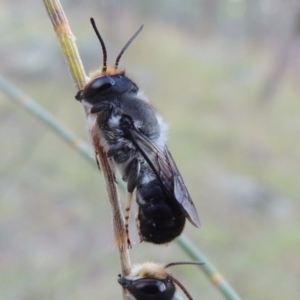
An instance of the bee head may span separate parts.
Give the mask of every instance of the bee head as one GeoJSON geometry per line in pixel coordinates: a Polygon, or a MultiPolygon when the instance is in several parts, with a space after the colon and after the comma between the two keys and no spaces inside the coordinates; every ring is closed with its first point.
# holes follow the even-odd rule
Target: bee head
{"type": "Polygon", "coordinates": [[[125,73],[120,73],[111,76],[107,75],[102,75],[94,77],[95,75],[91,79],[84,88],[84,89],[78,92],[75,98],[80,101],[84,100],[92,104],[98,103],[102,100],[107,100],[116,99],[120,97],[125,93],[137,93],[138,89],[137,85],[126,76],[125,77],[125,73]]]}
{"type": "Polygon", "coordinates": [[[150,262],[145,263],[140,265],[136,265],[133,269],[131,274],[126,278],[119,275],[118,281],[122,286],[125,289],[137,300],[150,300],[154,299],[161,300],[168,300],[173,299],[176,289],[174,283],[168,278],[169,274],[164,266],[150,262]]]}
{"type": "Polygon", "coordinates": [[[175,286],[173,282],[167,279],[163,280],[152,279],[148,278],[143,278],[135,280],[129,280],[120,276],[119,277],[118,281],[123,287],[123,288],[127,290],[134,296],[136,300],[150,300],[154,299],[161,300],[168,300],[172,299],[175,293],[175,286]]]}
{"type": "Polygon", "coordinates": [[[119,275],[118,281],[122,286],[125,289],[137,300],[149,300],[153,299],[160,300],[172,300],[176,291],[175,284],[176,284],[180,287],[189,300],[193,298],[191,296],[182,284],[169,273],[167,269],[171,266],[177,265],[190,264],[194,264],[198,265],[204,263],[198,262],[176,262],[165,265],[165,266],[158,264],[150,262],[146,262],[146,263],[134,266],[132,271],[126,278],[119,275]]]}
{"type": "Polygon", "coordinates": [[[91,79],[84,88],[85,89],[79,91],[75,97],[79,101],[83,100],[83,99],[91,103],[97,102],[98,98],[102,96],[105,97],[108,93],[111,98],[115,93],[119,95],[126,92],[137,92],[138,88],[136,84],[132,82],[129,78],[125,76],[125,70],[118,70],[118,65],[120,60],[122,56],[126,50],[143,28],[143,24],[124,46],[119,54],[116,59],[114,67],[107,67],[107,52],[105,44],[96,26],[95,22],[93,18],[89,19],[100,42],[102,50],[103,56],[103,63],[101,69],[91,74],[91,79]]]}

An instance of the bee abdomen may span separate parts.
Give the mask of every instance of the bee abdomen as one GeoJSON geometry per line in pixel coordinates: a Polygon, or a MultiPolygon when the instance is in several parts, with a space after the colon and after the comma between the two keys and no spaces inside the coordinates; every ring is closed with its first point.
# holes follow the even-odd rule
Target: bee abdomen
{"type": "Polygon", "coordinates": [[[159,184],[155,179],[142,187],[138,188],[137,193],[137,201],[139,205],[138,217],[140,236],[142,241],[158,244],[162,244],[170,242],[182,233],[185,223],[185,216],[181,209],[169,199],[167,197],[159,184]]]}

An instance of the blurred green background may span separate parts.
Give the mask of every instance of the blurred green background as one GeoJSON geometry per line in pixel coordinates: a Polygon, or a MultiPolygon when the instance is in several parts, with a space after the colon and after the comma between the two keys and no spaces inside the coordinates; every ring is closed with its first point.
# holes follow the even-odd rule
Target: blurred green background
{"type": "MultiPolygon", "coordinates": [[[[86,71],[96,70],[102,63],[101,47],[88,21],[94,16],[108,48],[108,60],[112,63],[122,47],[141,24],[145,25],[142,33],[124,55],[120,64],[137,82],[170,125],[168,144],[188,187],[204,225],[198,230],[187,224],[185,232],[219,269],[244,300],[300,299],[300,141],[300,88],[299,31],[300,1],[265,0],[117,1],[67,1],[62,2],[77,42],[86,71]]],[[[121,291],[116,280],[119,269],[117,252],[113,245],[110,210],[101,173],[21,107],[14,103],[0,90],[0,298],[5,300],[22,299],[121,299],[121,291]]],[[[83,112],[80,104],[74,100],[75,90],[42,1],[14,1],[2,0],[0,14],[0,72],[87,142],[87,136],[83,112]]],[[[189,259],[176,244],[160,247],[139,243],[132,216],[131,231],[136,244],[130,252],[133,263],[151,260],[164,263],[189,259]]],[[[174,276],[178,278],[196,299],[224,299],[197,267],[190,266],[173,268],[174,276]]]]}

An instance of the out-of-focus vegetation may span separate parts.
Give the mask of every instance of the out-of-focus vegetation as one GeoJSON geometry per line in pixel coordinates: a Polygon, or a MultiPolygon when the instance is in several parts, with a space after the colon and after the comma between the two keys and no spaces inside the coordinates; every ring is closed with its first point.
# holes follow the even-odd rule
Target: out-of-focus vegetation
{"type": "MultiPolygon", "coordinates": [[[[199,211],[203,225],[200,231],[187,224],[185,232],[218,267],[244,300],[299,299],[300,257],[300,150],[299,53],[298,18],[300,14],[300,1],[261,0],[149,1],[62,1],[77,41],[86,70],[94,70],[101,65],[102,56],[99,44],[89,22],[91,15],[95,18],[107,45],[109,61],[113,62],[120,49],[141,23],[146,24],[143,32],[125,54],[120,64],[139,84],[170,125],[169,146],[199,211]]],[[[1,299],[119,299],[121,294],[117,282],[118,262],[112,240],[110,212],[101,173],[26,112],[0,93],[0,290],[1,299]]],[[[0,4],[1,37],[0,41],[1,73],[35,99],[86,141],[84,117],[79,103],[74,100],[75,91],[42,2],[5,0],[0,4]]],[[[197,269],[189,266],[172,270],[196,299],[224,299],[197,269]]],[[[135,234],[136,245],[131,251],[133,263],[148,260],[167,262],[188,259],[175,243],[166,248],[139,243],[135,234]]],[[[133,221],[131,231],[135,232],[133,221]]]]}

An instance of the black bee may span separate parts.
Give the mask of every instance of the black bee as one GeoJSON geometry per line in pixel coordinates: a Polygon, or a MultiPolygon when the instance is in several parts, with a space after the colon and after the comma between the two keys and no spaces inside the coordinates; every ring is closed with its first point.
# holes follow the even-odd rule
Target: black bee
{"type": "Polygon", "coordinates": [[[137,225],[141,241],[151,242],[157,244],[168,243],[181,234],[184,227],[186,217],[195,227],[200,227],[199,217],[174,161],[166,145],[166,135],[167,127],[162,118],[153,108],[135,83],[126,75],[124,70],[118,70],[118,63],[123,53],[142,29],[142,26],[127,43],[118,56],[113,68],[107,68],[107,55],[105,45],[96,27],[95,22],[91,19],[92,25],[101,43],[103,54],[103,65],[101,69],[92,74],[90,79],[84,88],[78,92],[75,98],[82,102],[86,112],[88,128],[92,141],[103,148],[108,157],[113,170],[118,169],[127,185],[128,197],[126,208],[126,229],[128,235],[128,221],[133,192],[136,191],[136,201],[138,205],[137,225]]]}
{"type": "Polygon", "coordinates": [[[167,268],[174,265],[190,264],[194,264],[199,265],[204,263],[198,262],[181,262],[171,263],[167,265],[162,265],[155,263],[150,262],[146,262],[146,263],[139,265],[134,266],[132,272],[126,278],[119,275],[118,281],[123,287],[127,292],[127,298],[131,300],[176,300],[177,298],[175,294],[176,290],[175,285],[176,284],[180,287],[185,294],[189,300],[193,300],[191,296],[182,284],[176,279],[171,275],[167,268]]]}

